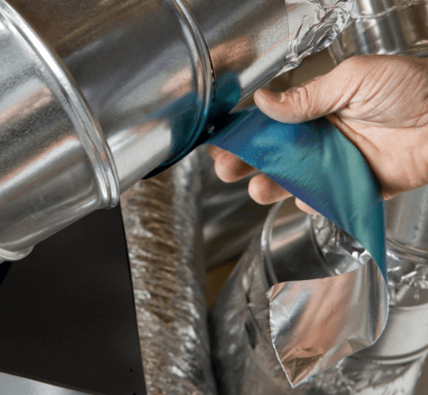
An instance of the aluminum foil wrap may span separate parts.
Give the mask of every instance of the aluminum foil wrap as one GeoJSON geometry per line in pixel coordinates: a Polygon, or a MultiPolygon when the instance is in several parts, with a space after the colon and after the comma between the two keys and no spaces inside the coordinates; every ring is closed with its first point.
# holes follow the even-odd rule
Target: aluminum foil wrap
{"type": "Polygon", "coordinates": [[[121,201],[130,258],[141,349],[148,395],[171,394],[207,395],[216,394],[215,384],[212,373],[207,326],[204,281],[204,267],[201,240],[199,205],[201,187],[197,156],[191,155],[174,167],[155,177],[138,183],[121,196],[121,201]]]}
{"type": "Polygon", "coordinates": [[[324,372],[318,375],[310,382],[294,390],[286,391],[285,394],[302,395],[397,395],[410,395],[414,394],[419,376],[425,360],[425,355],[416,360],[402,364],[382,364],[378,362],[350,357],[346,359],[324,372]]]}
{"type": "Polygon", "coordinates": [[[220,385],[220,393],[228,395],[249,394],[287,394],[292,388],[282,370],[285,370],[292,383],[298,384],[308,372],[319,372],[339,361],[329,358],[363,348],[371,344],[382,330],[387,310],[387,295],[382,287],[377,287],[383,280],[375,264],[366,250],[347,234],[323,218],[314,220],[304,214],[296,214],[282,224],[280,220],[275,220],[277,205],[268,218],[264,230],[255,237],[251,245],[244,254],[215,303],[210,318],[215,365],[220,385]],[[288,261],[293,250],[299,250],[294,263],[288,261]],[[322,296],[326,301],[323,306],[316,302],[322,296]],[[314,358],[305,358],[307,352],[318,355],[314,358]],[[282,281],[288,282],[271,287],[271,285],[282,281]],[[338,334],[334,337],[330,336],[332,331],[338,334]],[[269,291],[270,302],[265,295],[269,291]],[[333,337],[334,344],[329,343],[333,337]]]}
{"type": "Polygon", "coordinates": [[[334,60],[338,63],[351,56],[369,54],[396,54],[420,56],[428,56],[428,0],[356,0],[352,14],[347,27],[329,49],[334,60]]]}
{"type": "Polygon", "coordinates": [[[290,70],[298,66],[303,58],[312,54],[318,52],[332,44],[338,35],[345,27],[351,12],[353,5],[353,1],[345,0],[285,0],[288,17],[289,49],[286,64],[283,71],[290,70]]]}

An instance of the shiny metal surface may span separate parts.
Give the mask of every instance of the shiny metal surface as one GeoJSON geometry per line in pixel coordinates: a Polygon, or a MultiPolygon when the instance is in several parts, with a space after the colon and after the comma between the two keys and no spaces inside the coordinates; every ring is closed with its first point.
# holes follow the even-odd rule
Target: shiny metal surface
{"type": "Polygon", "coordinates": [[[96,209],[116,204],[119,197],[115,168],[107,145],[97,122],[74,84],[60,63],[42,41],[18,14],[4,2],[0,2],[0,44],[1,48],[0,101],[0,259],[15,260],[28,254],[34,244],[96,209]]]}
{"type": "Polygon", "coordinates": [[[256,233],[260,231],[270,207],[259,205],[252,200],[248,193],[248,187],[249,177],[234,183],[224,183],[217,176],[214,169],[214,163],[208,153],[208,145],[203,145],[197,149],[200,161],[202,182],[202,196],[201,201],[202,211],[203,242],[205,254],[205,265],[207,269],[238,256],[244,251],[256,233]]]}
{"type": "Polygon", "coordinates": [[[208,111],[214,116],[220,111],[230,110],[236,105],[283,70],[295,67],[301,58],[326,47],[344,26],[352,6],[352,0],[300,1],[269,0],[262,3],[255,0],[248,1],[152,0],[139,1],[135,0],[74,0],[70,3],[59,0],[11,0],[12,4],[30,20],[58,52],[81,88],[103,127],[117,165],[122,191],[165,161],[171,159],[190,143],[194,134],[206,125],[208,111]],[[220,103],[225,100],[221,85],[228,84],[223,78],[227,73],[237,83],[238,97],[226,108],[220,103]],[[215,97],[218,105],[211,107],[215,97]]]}
{"type": "Polygon", "coordinates": [[[239,102],[243,101],[257,89],[268,82],[277,75],[298,65],[302,58],[320,50],[331,44],[339,32],[344,28],[352,8],[352,1],[342,0],[313,1],[309,0],[266,0],[262,2],[255,0],[205,0],[188,0],[188,4],[203,32],[210,51],[216,81],[221,81],[226,74],[233,74],[239,87],[239,102]]]}
{"type": "Polygon", "coordinates": [[[398,195],[393,199],[387,202],[387,227],[388,249],[387,253],[388,267],[388,281],[390,297],[390,314],[387,327],[378,342],[372,347],[362,353],[370,358],[387,359],[395,358],[408,359],[417,358],[419,353],[424,353],[428,345],[428,225],[427,206],[428,190],[426,186],[415,190],[398,195]]]}
{"type": "Polygon", "coordinates": [[[389,241],[409,251],[414,254],[428,259],[428,187],[423,187],[415,190],[397,195],[395,198],[387,202],[387,236],[389,241]]]}
{"type": "MultiPolygon", "coordinates": [[[[119,194],[165,162],[184,156],[191,150],[210,119],[230,110],[251,93],[285,68],[294,67],[302,57],[325,47],[344,26],[352,5],[352,0],[330,0],[321,2],[270,0],[261,5],[255,0],[226,2],[169,0],[35,0],[10,0],[11,4],[26,17],[63,60],[80,88],[103,129],[103,134],[86,104],[51,52],[34,33],[26,33],[25,56],[15,53],[2,56],[5,76],[2,114],[17,112],[16,108],[9,108],[19,94],[20,122],[16,130],[7,134],[2,145],[8,156],[1,168],[5,178],[6,203],[1,207],[9,216],[2,224],[8,232],[0,232],[1,248],[6,259],[17,259],[27,253],[34,244],[97,208],[116,204],[119,194]],[[25,60],[32,62],[32,81],[28,81],[22,65],[25,60]],[[10,81],[14,81],[22,87],[10,87],[10,81]],[[229,97],[229,89],[239,92],[229,97]]],[[[25,32],[32,31],[16,14],[14,21],[18,20],[25,32]]],[[[18,41],[20,35],[9,29],[9,33],[18,41]]],[[[10,9],[5,0],[0,0],[4,8],[10,9]]]]}
{"type": "Polygon", "coordinates": [[[212,93],[212,75],[209,55],[202,35],[183,1],[140,0],[75,0],[71,1],[55,0],[28,1],[24,0],[11,0],[12,4],[29,19],[47,39],[62,58],[80,87],[103,128],[117,167],[122,192],[161,164],[178,154],[191,140],[195,131],[205,124],[212,93]]]}
{"type": "Polygon", "coordinates": [[[426,56],[428,52],[428,2],[424,0],[356,0],[353,12],[347,27],[329,49],[334,60],[338,63],[351,56],[367,54],[403,54],[419,56],[426,56]]]}
{"type": "Polygon", "coordinates": [[[205,272],[201,239],[200,206],[201,183],[197,157],[193,153],[178,164],[161,174],[149,180],[139,182],[125,193],[121,198],[126,233],[129,250],[139,333],[148,395],[172,395],[176,394],[213,395],[217,393],[212,371],[206,317],[204,282],[205,272]]]}
{"type": "Polygon", "coordinates": [[[0,373],[0,393],[10,395],[85,395],[84,393],[69,389],[62,388],[51,385],[33,380],[21,377],[11,375],[3,373],[0,373]]]}
{"type": "Polygon", "coordinates": [[[306,395],[394,395],[402,394],[409,395],[415,395],[416,385],[420,376],[422,367],[426,359],[426,354],[411,362],[391,364],[381,364],[375,361],[366,360],[350,357],[319,375],[315,376],[312,381],[293,390],[288,390],[281,392],[281,394],[306,395]]]}
{"type": "Polygon", "coordinates": [[[269,216],[263,232],[256,237],[241,259],[215,303],[210,315],[213,353],[221,394],[282,394],[292,390],[282,369],[287,372],[292,383],[297,384],[309,370],[314,374],[324,363],[331,365],[356,349],[367,346],[379,335],[386,317],[387,296],[383,281],[375,266],[366,251],[352,239],[325,220],[313,220],[306,214],[299,212],[288,217],[277,216],[277,206],[269,216]],[[364,289],[364,283],[370,287],[372,299],[364,289]],[[289,282],[270,287],[279,280],[289,282]],[[317,286],[324,291],[315,296],[317,286]],[[286,349],[292,342],[296,346],[290,350],[286,349]],[[298,270],[299,265],[307,266],[306,270],[298,270]],[[271,303],[265,298],[268,290],[271,303]],[[299,252],[292,256],[292,249],[299,252]],[[294,255],[296,263],[290,259],[294,255]],[[311,279],[310,281],[293,281],[311,279]]]}
{"type": "MultiPolygon", "coordinates": [[[[269,299],[270,328],[273,345],[283,368],[293,387],[304,382],[345,358],[375,343],[384,329],[388,315],[388,294],[382,274],[368,252],[357,242],[339,228],[320,216],[305,225],[295,221],[289,223],[290,230],[286,232],[286,237],[278,240],[290,240],[300,248],[296,259],[304,265],[319,266],[318,273],[314,269],[309,269],[309,278],[305,275],[306,270],[302,270],[300,276],[290,279],[286,277],[279,283],[274,283],[267,295],[269,299]],[[299,238],[307,241],[303,243],[295,243],[299,238]],[[309,234],[302,237],[302,231],[309,234]]],[[[277,204],[271,211],[266,221],[261,240],[265,264],[269,268],[272,252],[274,227],[279,207],[277,204]]],[[[293,255],[289,253],[276,259],[276,266],[287,265],[287,260],[293,255]]],[[[281,248],[281,253],[288,250],[281,248]]]]}

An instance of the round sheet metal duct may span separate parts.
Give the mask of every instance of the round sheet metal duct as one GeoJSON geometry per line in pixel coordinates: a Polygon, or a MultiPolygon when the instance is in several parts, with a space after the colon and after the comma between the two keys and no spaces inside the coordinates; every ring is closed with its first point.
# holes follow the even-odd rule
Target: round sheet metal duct
{"type": "Polygon", "coordinates": [[[115,204],[119,194],[143,177],[161,171],[190,152],[196,145],[209,136],[209,121],[232,110],[257,88],[285,69],[294,67],[305,56],[326,47],[344,26],[352,5],[352,0],[301,1],[267,0],[261,4],[256,0],[212,1],[190,0],[186,3],[181,0],[35,0],[10,0],[11,4],[31,23],[35,30],[12,9],[5,0],[1,0],[2,16],[1,34],[6,35],[18,46],[25,42],[28,58],[37,59],[38,65],[18,73],[15,64],[18,51],[12,52],[2,65],[2,91],[11,91],[12,95],[2,97],[2,115],[19,113],[23,120],[11,137],[8,129],[11,117],[0,118],[0,128],[3,145],[0,167],[3,178],[0,184],[0,195],[7,195],[8,208],[2,211],[2,227],[0,231],[0,259],[17,259],[27,253],[34,244],[93,210],[115,204]],[[32,96],[27,88],[16,89],[9,84],[13,80],[16,87],[28,80],[28,72],[35,81],[39,75],[54,75],[56,79],[32,96]],[[59,60],[53,55],[54,51],[60,56],[77,83],[87,101],[83,97],[59,60]],[[46,103],[52,93],[55,103],[50,108],[46,103]],[[92,112],[99,121],[103,130],[102,134],[92,112]],[[35,115],[33,106],[42,108],[35,115]],[[313,18],[301,18],[302,13],[313,18]],[[42,35],[49,44],[43,43],[42,35]],[[36,167],[38,175],[33,177],[36,167]]]}
{"type": "Polygon", "coordinates": [[[428,56],[428,0],[356,0],[352,15],[347,27],[328,50],[337,64],[351,56],[369,54],[396,54],[418,56],[428,56]]]}
{"type": "Polygon", "coordinates": [[[425,345],[419,342],[416,352],[413,343],[404,341],[404,334],[393,331],[386,336],[402,346],[393,354],[379,356],[384,348],[375,349],[376,345],[368,351],[346,359],[313,378],[310,382],[293,389],[287,380],[272,344],[269,316],[269,300],[265,295],[271,284],[283,281],[326,277],[358,268],[367,257],[363,248],[346,234],[322,217],[313,218],[301,212],[283,217],[279,215],[266,221],[264,232],[272,234],[269,245],[264,245],[262,234],[257,235],[241,259],[215,303],[210,315],[210,328],[212,336],[212,351],[221,395],[297,394],[302,395],[392,395],[398,393],[413,394],[426,356],[425,345]],[[273,228],[266,229],[266,224],[273,228]]]}

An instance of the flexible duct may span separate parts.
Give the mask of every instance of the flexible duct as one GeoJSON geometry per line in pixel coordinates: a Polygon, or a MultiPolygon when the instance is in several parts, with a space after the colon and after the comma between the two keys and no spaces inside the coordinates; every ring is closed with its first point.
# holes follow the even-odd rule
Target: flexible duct
{"type": "Polygon", "coordinates": [[[18,259],[30,251],[34,244],[93,210],[115,204],[120,193],[147,174],[161,171],[188,153],[212,131],[208,126],[210,120],[231,110],[258,88],[282,71],[297,65],[301,58],[330,44],[344,26],[352,5],[352,0],[302,1],[267,0],[262,3],[255,0],[191,1],[173,0],[69,0],[12,0],[11,4],[26,17],[51,46],[46,45],[20,16],[2,0],[2,59],[2,63],[0,105],[3,116],[0,127],[2,148],[0,193],[2,197],[0,235],[0,252],[3,259],[18,259]],[[24,53],[30,64],[24,68],[14,67],[24,53]],[[78,86],[53,54],[50,47],[62,58],[78,86]]]}
{"type": "Polygon", "coordinates": [[[192,154],[177,165],[148,181],[141,181],[128,190],[121,198],[121,202],[129,251],[140,340],[147,390],[148,395],[173,394],[216,395],[216,387],[212,373],[206,317],[204,281],[204,265],[201,238],[200,205],[201,182],[197,156],[192,154]]]}

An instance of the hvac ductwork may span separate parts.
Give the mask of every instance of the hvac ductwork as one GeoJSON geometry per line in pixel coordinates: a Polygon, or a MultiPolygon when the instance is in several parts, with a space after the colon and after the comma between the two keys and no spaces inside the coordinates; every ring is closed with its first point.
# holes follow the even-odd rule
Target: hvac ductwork
{"type": "MultiPolygon", "coordinates": [[[[428,315],[427,280],[427,241],[428,230],[426,218],[427,187],[399,195],[387,204],[387,254],[390,315],[385,330],[375,345],[337,364],[296,389],[292,390],[282,373],[272,345],[268,316],[269,305],[263,297],[269,283],[266,268],[270,268],[281,277],[281,266],[271,265],[260,252],[259,241],[255,241],[246,253],[217,302],[212,314],[213,350],[220,375],[222,394],[291,394],[390,395],[398,393],[413,394],[427,354],[427,319],[428,315]],[[228,364],[235,357],[235,365],[228,364]],[[233,382],[233,375],[239,379],[233,382]]],[[[416,23],[426,16],[426,2],[387,2],[357,1],[353,16],[348,27],[329,50],[338,63],[351,55],[371,53],[424,55],[426,49],[426,23],[416,23]]],[[[293,278],[296,273],[304,278],[307,262],[318,262],[322,270],[336,261],[342,269],[353,265],[346,256],[361,256],[356,245],[347,238],[340,237],[332,244],[325,244],[315,231],[316,248],[308,237],[305,248],[301,248],[293,243],[310,232],[290,223],[288,236],[272,242],[273,256],[277,246],[279,255],[285,259],[292,257],[298,261],[305,259],[305,266],[296,264],[297,270],[290,273],[289,266],[293,267],[293,262],[285,264],[285,279],[293,278]]]]}
{"type": "MultiPolygon", "coordinates": [[[[406,279],[413,276],[420,278],[409,263],[409,257],[399,260],[389,247],[388,265],[391,300],[400,301],[391,310],[391,317],[383,334],[375,345],[353,356],[345,359],[296,389],[292,389],[286,378],[272,342],[276,340],[271,328],[285,326],[289,316],[284,312],[284,323],[272,321],[272,313],[266,293],[270,286],[278,282],[328,277],[358,269],[362,264],[369,265],[367,252],[353,239],[323,217],[312,217],[298,212],[282,217],[276,213],[277,206],[269,215],[262,233],[257,236],[242,257],[216,302],[210,314],[210,326],[212,338],[212,351],[222,395],[254,394],[343,395],[390,395],[398,393],[413,394],[426,356],[427,337],[426,324],[416,325],[415,315],[418,323],[428,311],[425,295],[424,285],[410,285],[406,279]],[[416,295],[420,295],[423,302],[418,304],[416,295]],[[262,235],[271,233],[271,241],[262,235]]],[[[326,328],[316,326],[312,321],[311,337],[319,337],[326,328]]],[[[350,319],[361,320],[357,311],[350,319]]],[[[343,309],[350,308],[354,302],[350,301],[343,309]]],[[[330,318],[328,331],[334,329],[330,318]]],[[[287,296],[296,299],[296,292],[287,296]]],[[[326,317],[330,316],[328,311],[322,313],[326,317]]],[[[362,327],[370,327],[367,321],[362,327]]],[[[367,311],[361,304],[360,309],[367,311]]],[[[374,277],[368,276],[370,282],[374,277]]],[[[365,334],[354,334],[358,337],[365,334]]],[[[361,284],[367,284],[365,279],[361,284]]]]}
{"type": "Polygon", "coordinates": [[[338,38],[329,50],[334,60],[338,63],[351,56],[369,54],[396,54],[418,56],[426,56],[428,52],[428,2],[424,0],[356,0],[350,20],[346,29],[338,38]]]}
{"type": "Polygon", "coordinates": [[[94,210],[116,204],[119,194],[143,177],[163,170],[189,152],[212,131],[208,126],[212,119],[231,110],[258,88],[282,71],[296,66],[301,58],[330,44],[345,24],[353,1],[298,1],[268,0],[262,3],[255,0],[214,1],[148,0],[82,0],[66,1],[60,0],[10,1],[15,10],[1,0],[2,68],[0,84],[1,131],[0,194],[1,198],[0,259],[14,260],[26,255],[37,242],[94,210]],[[71,76],[55,54],[59,55],[71,73],[71,76]],[[313,17],[301,19],[302,12],[313,17]],[[34,31],[20,13],[30,21],[34,31]]]}
{"type": "Polygon", "coordinates": [[[178,164],[159,175],[147,181],[141,181],[128,190],[121,198],[122,209],[130,259],[139,333],[147,391],[147,395],[174,394],[215,395],[217,391],[212,371],[206,317],[204,278],[205,274],[201,239],[200,204],[201,184],[198,159],[195,154],[191,154],[178,164]]]}

